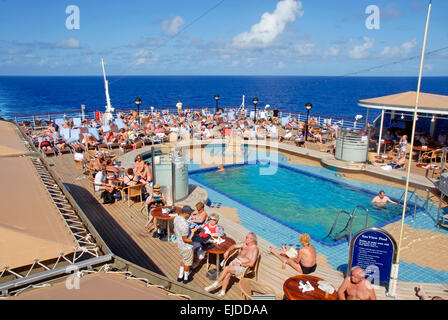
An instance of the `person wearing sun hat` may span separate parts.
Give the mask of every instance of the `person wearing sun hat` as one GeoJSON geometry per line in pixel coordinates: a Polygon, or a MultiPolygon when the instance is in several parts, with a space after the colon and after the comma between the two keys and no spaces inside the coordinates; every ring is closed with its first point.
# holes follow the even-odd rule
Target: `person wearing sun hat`
{"type": "Polygon", "coordinates": [[[146,203],[148,207],[148,220],[145,226],[145,230],[149,231],[149,226],[151,222],[152,221],[153,221],[154,229],[153,237],[158,237],[159,233],[159,231],[156,218],[152,217],[150,213],[152,209],[162,206],[166,205],[167,202],[164,195],[161,192],[161,190],[160,185],[156,184],[153,188],[151,195],[147,198],[146,203]]]}

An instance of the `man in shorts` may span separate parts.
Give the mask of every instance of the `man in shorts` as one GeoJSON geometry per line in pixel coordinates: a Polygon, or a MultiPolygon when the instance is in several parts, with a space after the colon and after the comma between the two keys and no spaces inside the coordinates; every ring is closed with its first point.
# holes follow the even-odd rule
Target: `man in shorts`
{"type": "Polygon", "coordinates": [[[181,260],[178,279],[177,280],[178,282],[189,283],[193,278],[189,277],[194,255],[193,248],[193,242],[191,238],[193,237],[196,230],[192,230],[190,231],[189,224],[187,220],[191,214],[194,210],[189,206],[184,206],[181,213],[175,217],[173,224],[174,224],[174,230],[177,240],[178,247],[180,252],[181,260]]]}
{"type": "Polygon", "coordinates": [[[257,239],[256,235],[251,231],[246,237],[245,242],[238,244],[232,245],[224,254],[225,259],[228,257],[229,253],[236,249],[241,249],[241,250],[238,256],[230,262],[230,264],[223,269],[218,278],[214,283],[209,286],[205,287],[205,291],[209,292],[220,287],[222,285],[221,291],[217,296],[222,297],[225,295],[228,284],[232,275],[238,276],[243,274],[246,267],[253,267],[258,259],[259,254],[259,250],[257,246],[257,239]]]}

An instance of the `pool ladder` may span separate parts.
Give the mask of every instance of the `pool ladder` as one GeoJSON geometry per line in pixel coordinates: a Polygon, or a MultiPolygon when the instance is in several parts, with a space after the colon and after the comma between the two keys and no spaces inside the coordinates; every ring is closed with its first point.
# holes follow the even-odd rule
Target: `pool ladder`
{"type": "Polygon", "coordinates": [[[354,209],[351,214],[348,211],[344,210],[340,210],[336,219],[330,231],[326,237],[324,239],[330,236],[333,240],[337,241],[346,237],[349,236],[349,243],[351,242],[352,236],[353,222],[356,212],[357,214],[358,209],[362,209],[366,211],[366,222],[365,226],[366,228],[368,227],[369,215],[369,209],[365,208],[364,206],[358,205],[354,208],[354,209]],[[334,236],[332,236],[332,232],[333,233],[338,221],[340,217],[343,213],[349,216],[347,223],[343,229],[334,236]],[[350,232],[345,234],[341,234],[345,231],[346,231],[349,226],[350,226],[350,232]]]}
{"type": "MultiPolygon", "coordinates": [[[[407,203],[408,205],[414,195],[415,200],[414,205],[414,218],[415,220],[419,200],[424,200],[424,204],[425,212],[428,213],[429,204],[430,192],[428,188],[419,186],[416,186],[408,198],[407,203]],[[426,191],[426,199],[417,194],[417,190],[421,190],[426,191]]],[[[393,210],[397,208],[399,205],[403,205],[404,201],[403,199],[405,194],[405,190],[401,196],[398,202],[393,208],[393,210]]]]}

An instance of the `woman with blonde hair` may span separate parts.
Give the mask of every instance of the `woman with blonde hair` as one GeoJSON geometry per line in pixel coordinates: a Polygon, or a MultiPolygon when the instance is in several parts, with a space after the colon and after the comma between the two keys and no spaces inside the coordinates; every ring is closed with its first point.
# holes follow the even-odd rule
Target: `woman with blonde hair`
{"type": "Polygon", "coordinates": [[[308,234],[305,233],[300,235],[299,240],[302,246],[302,247],[298,252],[296,256],[288,257],[287,252],[288,251],[283,244],[282,251],[279,255],[271,246],[270,252],[276,256],[284,264],[289,264],[292,268],[296,270],[302,274],[307,274],[311,273],[315,271],[317,266],[316,261],[316,251],[313,245],[310,244],[311,239],[308,234]]]}

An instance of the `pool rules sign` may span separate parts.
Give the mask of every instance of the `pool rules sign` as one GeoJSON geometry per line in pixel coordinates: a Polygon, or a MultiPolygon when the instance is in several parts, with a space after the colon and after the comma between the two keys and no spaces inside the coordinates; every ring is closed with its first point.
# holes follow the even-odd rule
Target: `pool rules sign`
{"type": "Polygon", "coordinates": [[[371,281],[374,285],[384,285],[388,284],[390,280],[392,264],[395,263],[396,255],[396,242],[390,234],[384,230],[376,228],[368,228],[360,231],[352,238],[350,245],[350,253],[348,267],[348,274],[352,267],[357,266],[361,267],[366,271],[367,279],[371,281]]]}

